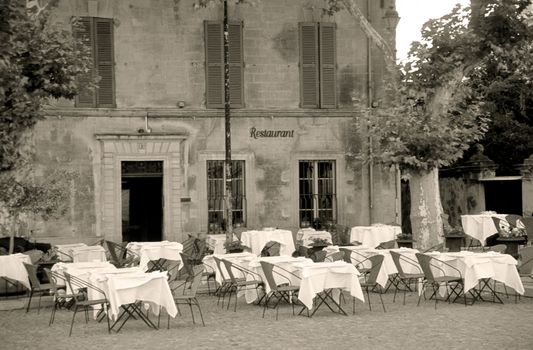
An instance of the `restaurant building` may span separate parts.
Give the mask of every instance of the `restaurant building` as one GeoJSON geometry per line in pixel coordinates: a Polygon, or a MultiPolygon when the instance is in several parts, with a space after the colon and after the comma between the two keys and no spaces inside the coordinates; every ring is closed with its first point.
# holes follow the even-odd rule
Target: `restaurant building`
{"type": "MultiPolygon", "coordinates": [[[[34,235],[51,242],[92,241],[102,237],[111,240],[185,240],[187,233],[220,231],[224,225],[224,155],[222,5],[194,8],[194,0],[97,0],[59,0],[52,19],[69,27],[72,16],[81,18],[78,33],[92,50],[94,61],[93,71],[102,77],[97,91],[86,90],[73,101],[54,101],[46,110],[46,118],[37,124],[34,133],[36,175],[45,177],[54,169],[64,169],[76,174],[69,184],[70,196],[69,210],[64,216],[41,223],[34,235]]],[[[399,180],[395,170],[360,164],[349,156],[366,142],[354,130],[354,101],[376,108],[382,99],[383,61],[380,51],[367,39],[356,19],[343,10],[331,16],[321,10],[327,2],[320,0],[259,0],[255,6],[230,4],[230,75],[232,116],[233,190],[234,194],[233,221],[244,228],[278,227],[297,231],[300,226],[317,219],[349,226],[399,222],[399,180]]],[[[394,46],[394,28],[386,28],[385,12],[395,5],[393,0],[358,0],[358,4],[377,31],[394,46]]]]}

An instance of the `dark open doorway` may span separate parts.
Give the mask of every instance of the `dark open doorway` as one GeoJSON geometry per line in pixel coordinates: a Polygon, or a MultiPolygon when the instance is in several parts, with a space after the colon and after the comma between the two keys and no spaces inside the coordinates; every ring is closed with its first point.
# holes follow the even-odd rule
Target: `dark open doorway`
{"type": "Polygon", "coordinates": [[[485,199],[485,204],[486,210],[494,211],[503,214],[511,214],[522,215],[522,183],[521,179],[496,180],[499,178],[495,178],[494,180],[484,181],[485,199]]]}
{"type": "Polygon", "coordinates": [[[121,165],[122,175],[122,231],[123,241],[158,241],[162,240],[163,217],[163,161],[123,161],[121,165]]]}

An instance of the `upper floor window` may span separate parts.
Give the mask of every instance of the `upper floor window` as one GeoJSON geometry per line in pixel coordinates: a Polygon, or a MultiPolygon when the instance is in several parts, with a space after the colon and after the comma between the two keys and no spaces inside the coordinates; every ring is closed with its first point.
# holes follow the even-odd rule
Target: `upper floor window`
{"type": "Polygon", "coordinates": [[[77,107],[115,107],[114,57],[113,36],[113,20],[107,18],[83,17],[79,19],[79,24],[74,31],[75,36],[81,39],[84,45],[88,47],[93,59],[93,64],[86,76],[80,78],[77,83],[80,89],[75,102],[77,107]],[[94,75],[98,75],[100,78],[97,89],[89,88],[86,86],[94,75]]]}
{"type": "Polygon", "coordinates": [[[300,37],[300,83],[301,107],[306,108],[336,108],[337,104],[336,87],[336,28],[335,23],[308,23],[306,22],[299,25],[300,37]]]}
{"type": "MultiPolygon", "coordinates": [[[[224,71],[223,22],[218,22],[206,21],[204,34],[205,36],[205,61],[206,77],[206,104],[207,108],[224,108],[224,71]]],[[[243,57],[243,27],[242,22],[230,22],[228,35],[229,49],[230,103],[232,108],[240,108],[244,107],[243,75],[244,66],[243,57]]]]}

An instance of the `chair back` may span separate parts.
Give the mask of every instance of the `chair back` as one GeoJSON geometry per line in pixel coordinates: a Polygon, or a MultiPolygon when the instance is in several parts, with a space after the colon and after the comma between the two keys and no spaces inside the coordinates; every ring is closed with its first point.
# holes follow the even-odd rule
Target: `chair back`
{"type": "Polygon", "coordinates": [[[390,251],[390,254],[396,268],[400,277],[404,278],[405,276],[405,274],[401,265],[401,254],[397,252],[393,251],[390,251]]]}
{"type": "Polygon", "coordinates": [[[367,275],[366,283],[370,284],[375,284],[377,283],[377,279],[383,263],[384,257],[384,256],[380,254],[376,254],[368,258],[371,264],[371,267],[367,275]]]}
{"type": "Polygon", "coordinates": [[[396,240],[390,240],[392,241],[388,241],[380,243],[376,248],[377,249],[394,249],[396,246],[396,240]]]}
{"type": "Polygon", "coordinates": [[[310,255],[310,258],[315,262],[324,262],[325,259],[328,253],[322,250],[321,251],[317,251],[310,255]]]}
{"type": "Polygon", "coordinates": [[[525,247],[519,250],[519,254],[521,258],[521,263],[518,268],[519,273],[522,275],[532,275],[533,273],[533,247],[525,247]]]}
{"type": "Polygon", "coordinates": [[[265,244],[265,245],[261,251],[261,256],[263,257],[276,256],[280,256],[281,243],[274,241],[270,241],[265,244]]]}
{"type": "Polygon", "coordinates": [[[522,216],[514,214],[510,214],[505,216],[505,220],[513,227],[517,227],[517,221],[522,219],[522,216]]]}
{"type": "Polygon", "coordinates": [[[110,258],[110,262],[117,266],[118,267],[122,264],[122,259],[119,254],[118,254],[116,249],[117,245],[116,243],[109,241],[105,240],[105,244],[109,253],[110,258]]]}
{"type": "Polygon", "coordinates": [[[233,263],[230,261],[225,259],[221,259],[221,260],[224,265],[229,276],[231,281],[235,284],[237,280],[234,275],[233,270],[233,263]]]}
{"type": "Polygon", "coordinates": [[[32,287],[34,289],[39,289],[41,288],[41,284],[37,276],[37,266],[30,264],[24,263],[25,268],[28,274],[29,279],[32,287]]]}
{"type": "Polygon", "coordinates": [[[227,281],[229,279],[227,278],[226,278],[223,272],[222,266],[223,264],[221,260],[222,259],[216,258],[218,257],[213,256],[213,258],[215,262],[217,269],[220,275],[220,279],[223,281],[227,281]]]}
{"type": "Polygon", "coordinates": [[[348,263],[351,264],[352,264],[351,256],[352,252],[350,249],[344,248],[339,248],[339,252],[343,252],[344,253],[343,260],[348,263]]]}
{"type": "Polygon", "coordinates": [[[336,261],[340,261],[344,259],[345,253],[341,251],[337,252],[335,252],[326,257],[325,261],[332,262],[336,261]]]}
{"type": "Polygon", "coordinates": [[[510,223],[506,220],[503,220],[497,217],[493,217],[495,216],[491,217],[497,230],[498,230],[498,233],[503,234],[509,233],[511,231],[511,227],[510,223]]]}
{"type": "Polygon", "coordinates": [[[433,246],[429,248],[422,252],[425,253],[432,252],[434,251],[443,252],[445,247],[444,243],[440,243],[438,244],[433,246]]]}
{"type": "Polygon", "coordinates": [[[521,223],[522,222],[524,226],[529,239],[532,240],[533,238],[533,217],[524,217],[522,218],[521,219],[521,223]]]}
{"type": "Polygon", "coordinates": [[[57,294],[57,292],[59,289],[58,280],[57,278],[51,270],[47,268],[43,268],[44,272],[48,279],[51,286],[51,288],[54,294],[57,294]]]}
{"type": "Polygon", "coordinates": [[[204,269],[204,265],[196,265],[192,267],[193,273],[193,278],[192,283],[190,289],[190,293],[192,296],[196,296],[197,291],[199,287],[204,269]]]}
{"type": "Polygon", "coordinates": [[[489,251],[501,253],[504,253],[507,248],[508,247],[504,244],[496,244],[498,245],[491,246],[489,249],[489,251]]]}
{"type": "Polygon", "coordinates": [[[434,259],[430,256],[422,253],[416,253],[416,256],[426,280],[430,282],[434,282],[435,278],[433,272],[431,268],[431,260],[434,259]]]}
{"type": "Polygon", "coordinates": [[[277,291],[278,287],[274,277],[274,274],[273,270],[275,265],[265,261],[260,261],[260,263],[268,285],[272,291],[277,291]]]}

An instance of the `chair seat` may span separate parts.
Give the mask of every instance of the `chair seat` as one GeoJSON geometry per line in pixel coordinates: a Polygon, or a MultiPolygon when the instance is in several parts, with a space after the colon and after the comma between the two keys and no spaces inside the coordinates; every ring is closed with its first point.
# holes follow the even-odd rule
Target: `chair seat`
{"type": "Polygon", "coordinates": [[[183,300],[187,300],[196,298],[196,296],[191,294],[189,295],[186,294],[182,295],[174,296],[174,300],[176,301],[183,300]]]}
{"type": "Polygon", "coordinates": [[[378,284],[376,283],[370,283],[362,282],[364,283],[360,283],[361,287],[374,287],[378,284]]]}
{"type": "Polygon", "coordinates": [[[244,280],[240,281],[237,281],[236,284],[238,286],[258,285],[263,285],[263,281],[259,280],[251,280],[249,281],[244,280]]]}
{"type": "Polygon", "coordinates": [[[443,276],[439,277],[436,277],[434,280],[434,281],[439,283],[444,282],[462,282],[462,279],[458,277],[454,276],[443,276]]]}
{"type": "Polygon", "coordinates": [[[93,300],[89,300],[77,301],[77,304],[81,306],[87,306],[103,304],[107,304],[109,302],[105,299],[97,299],[93,300]]]}
{"type": "Polygon", "coordinates": [[[291,285],[284,285],[282,286],[278,286],[276,291],[283,292],[293,291],[297,291],[301,288],[299,286],[291,285]]]}
{"type": "Polygon", "coordinates": [[[424,278],[424,274],[420,273],[418,273],[413,274],[404,274],[404,277],[400,276],[400,278],[405,279],[415,279],[424,278]]]}
{"type": "Polygon", "coordinates": [[[48,290],[52,289],[52,284],[50,283],[41,283],[40,286],[40,288],[34,288],[34,291],[41,292],[50,291],[48,290]]]}

